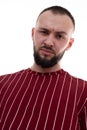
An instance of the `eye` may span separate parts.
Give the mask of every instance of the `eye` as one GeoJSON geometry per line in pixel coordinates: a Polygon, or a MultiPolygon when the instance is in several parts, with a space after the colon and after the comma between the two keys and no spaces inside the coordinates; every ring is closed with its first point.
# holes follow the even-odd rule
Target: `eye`
{"type": "Polygon", "coordinates": [[[45,28],[41,29],[38,30],[41,35],[48,35],[49,34],[49,30],[47,29],[43,29],[45,28]]]}
{"type": "Polygon", "coordinates": [[[56,34],[56,38],[59,39],[64,39],[64,36],[61,34],[56,34]]]}
{"type": "Polygon", "coordinates": [[[40,31],[41,33],[46,34],[47,34],[47,31],[40,31]]]}
{"type": "Polygon", "coordinates": [[[49,34],[48,31],[44,30],[41,30],[40,33],[44,35],[48,35],[49,34]]]}

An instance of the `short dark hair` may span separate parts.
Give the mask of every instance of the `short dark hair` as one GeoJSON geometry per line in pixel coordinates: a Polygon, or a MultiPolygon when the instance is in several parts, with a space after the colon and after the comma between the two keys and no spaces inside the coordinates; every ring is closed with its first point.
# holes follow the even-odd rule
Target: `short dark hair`
{"type": "Polygon", "coordinates": [[[52,6],[47,8],[46,8],[40,13],[38,17],[43,13],[46,11],[49,11],[49,9],[52,13],[57,14],[65,15],[69,16],[74,26],[75,29],[75,20],[71,13],[65,8],[60,6],[52,6]]]}

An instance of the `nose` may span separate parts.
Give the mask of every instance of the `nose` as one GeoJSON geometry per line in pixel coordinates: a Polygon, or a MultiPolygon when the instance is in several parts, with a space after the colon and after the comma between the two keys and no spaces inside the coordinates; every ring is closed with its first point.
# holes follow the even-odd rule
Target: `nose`
{"type": "Polygon", "coordinates": [[[54,38],[52,34],[51,34],[49,35],[48,35],[45,41],[45,44],[49,46],[53,46],[54,44],[54,38]]]}

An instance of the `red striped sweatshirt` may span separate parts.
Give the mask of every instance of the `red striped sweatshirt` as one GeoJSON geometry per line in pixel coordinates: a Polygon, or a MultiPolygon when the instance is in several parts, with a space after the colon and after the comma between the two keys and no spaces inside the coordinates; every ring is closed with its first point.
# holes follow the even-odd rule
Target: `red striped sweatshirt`
{"type": "Polygon", "coordinates": [[[87,82],[81,79],[76,78],[72,76],[68,73],[62,69],[56,72],[46,73],[41,73],[35,72],[30,69],[26,69],[21,71],[6,75],[0,76],[0,94],[1,92],[0,99],[0,130],[87,130],[87,82]]]}

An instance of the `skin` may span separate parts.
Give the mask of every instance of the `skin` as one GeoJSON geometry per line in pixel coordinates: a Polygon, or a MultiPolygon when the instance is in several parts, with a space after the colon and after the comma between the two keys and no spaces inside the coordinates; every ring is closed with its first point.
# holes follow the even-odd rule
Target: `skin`
{"type": "MultiPolygon", "coordinates": [[[[68,17],[70,16],[58,14],[54,14],[50,11],[45,11],[47,12],[42,13],[39,17],[37,21],[36,26],[35,28],[32,28],[32,37],[33,41],[36,51],[38,51],[40,56],[42,57],[40,58],[45,58],[49,60],[55,55],[56,56],[60,54],[61,52],[66,51],[71,48],[72,45],[74,41],[74,38],[72,38],[72,35],[74,31],[74,27],[72,22],[70,18],[68,17]],[[45,45],[53,49],[52,50],[52,51],[48,49],[43,48],[44,44],[45,45]]],[[[54,72],[60,70],[61,68],[60,62],[59,62],[53,66],[49,68],[42,68],[42,67],[38,65],[34,62],[33,66],[30,68],[34,71],[39,72],[54,72]]]]}

